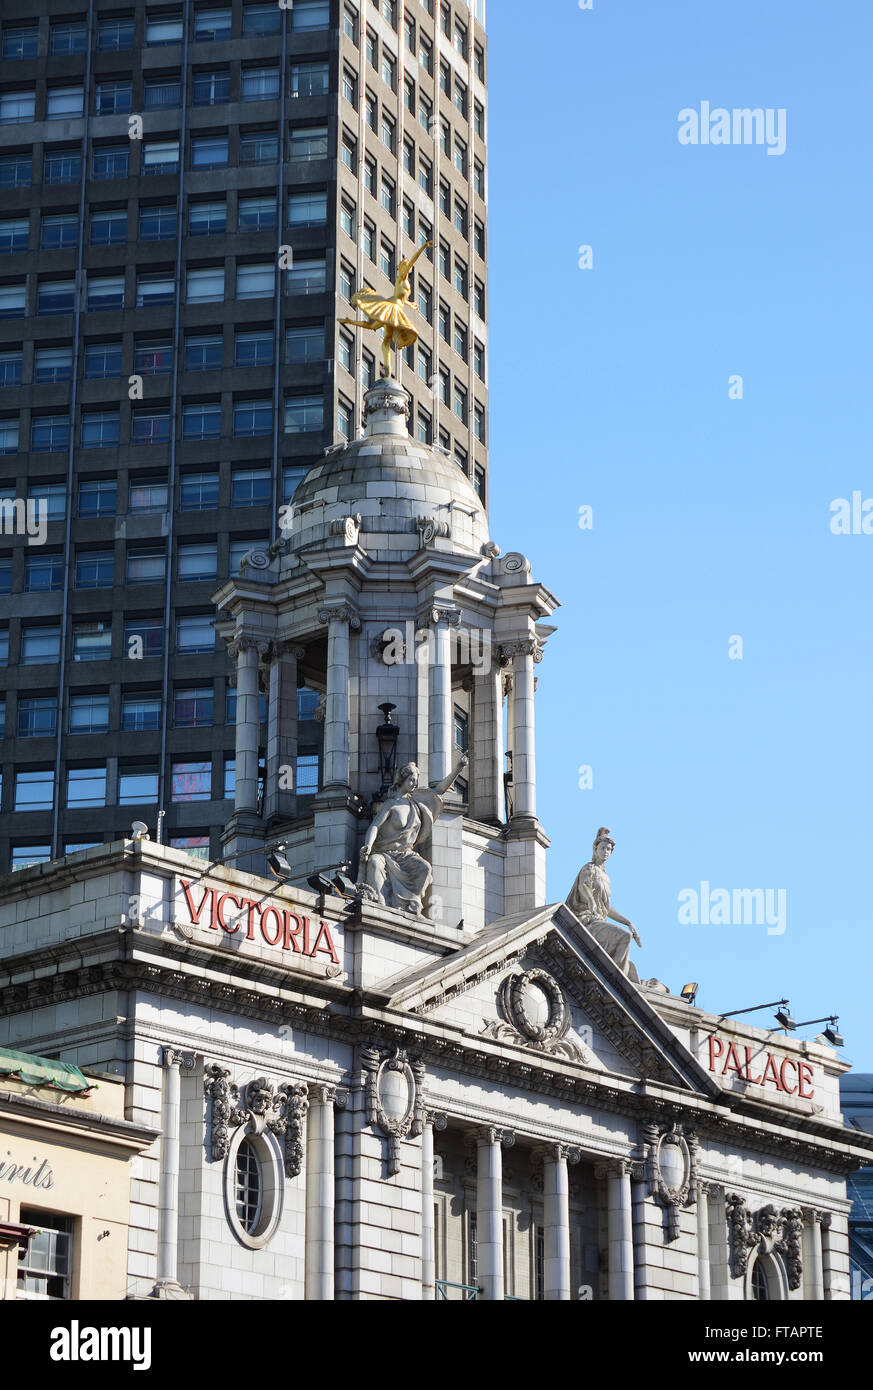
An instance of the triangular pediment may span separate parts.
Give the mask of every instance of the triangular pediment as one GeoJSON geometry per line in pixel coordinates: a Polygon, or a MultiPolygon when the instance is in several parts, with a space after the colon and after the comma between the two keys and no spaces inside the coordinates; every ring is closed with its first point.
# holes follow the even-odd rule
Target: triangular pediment
{"type": "Polygon", "coordinates": [[[387,979],[374,990],[389,1009],[451,1025],[471,1037],[487,1038],[598,1070],[642,1080],[652,1080],[713,1096],[716,1090],[712,1079],[647,1000],[564,903],[497,920],[460,950],[387,979]]]}

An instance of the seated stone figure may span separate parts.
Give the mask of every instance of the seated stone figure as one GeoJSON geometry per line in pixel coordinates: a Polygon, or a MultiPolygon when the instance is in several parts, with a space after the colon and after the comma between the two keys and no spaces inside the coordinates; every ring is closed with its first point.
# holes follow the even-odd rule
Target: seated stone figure
{"type": "Polygon", "coordinates": [[[391,795],[384,801],[367,832],[360,853],[359,887],[364,898],[419,916],[423,915],[423,900],[432,880],[431,864],[414,850],[429,839],[434,822],[442,812],[444,795],[467,765],[467,756],[463,754],[453,772],[434,789],[419,789],[419,770],[413,762],[399,768],[395,776],[391,795]]]}
{"type": "Polygon", "coordinates": [[[642,944],[636,929],[630,921],[610,907],[610,881],[603,866],[615,847],[608,828],[599,828],[593,848],[592,860],[581,869],[566,901],[569,908],[575,914],[633,983],[639,983],[639,976],[629,957],[630,944],[632,940],[638,945],[642,944]],[[622,924],[613,927],[612,922],[622,924]]]}

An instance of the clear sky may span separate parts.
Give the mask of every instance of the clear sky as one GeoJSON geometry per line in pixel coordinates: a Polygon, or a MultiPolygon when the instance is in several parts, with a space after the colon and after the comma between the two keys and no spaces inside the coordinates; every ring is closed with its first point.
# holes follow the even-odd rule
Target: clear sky
{"type": "Polygon", "coordinates": [[[737,0],[726,6],[695,0],[595,0],[589,12],[572,0],[491,0],[489,14],[491,512],[493,537],[504,550],[522,550],[562,604],[538,677],[538,791],[540,816],[550,837],[549,897],[564,898],[601,824],[614,831],[613,905],[634,921],[645,945],[634,953],[642,977],[657,976],[675,991],[698,979],[700,1005],[718,1012],[788,996],[797,1020],[838,1011],[847,1061],[873,1072],[871,885],[871,578],[873,535],[832,535],[832,500],[873,497],[871,457],[871,202],[873,6],[866,0],[737,0]],[[781,156],[760,145],[680,145],[679,111],[713,107],[786,109],[787,145],[781,156]],[[679,924],[679,893],[705,882],[716,888],[785,890],[786,930],[769,934],[766,925],[679,924]],[[578,528],[581,506],[593,507],[593,530],[578,528]],[[593,269],[578,268],[582,245],[593,248],[593,269]],[[579,789],[579,767],[592,768],[593,789],[579,789]],[[728,397],[732,375],[742,376],[743,399],[728,397]],[[733,637],[742,637],[742,660],[729,658],[733,637]]]}

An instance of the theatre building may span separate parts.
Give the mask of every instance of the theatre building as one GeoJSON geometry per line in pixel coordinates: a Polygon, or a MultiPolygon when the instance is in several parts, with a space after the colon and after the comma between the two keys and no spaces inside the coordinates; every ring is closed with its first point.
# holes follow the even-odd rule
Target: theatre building
{"type": "Polygon", "coordinates": [[[131,1161],[150,1146],[158,1135],[154,1127],[125,1119],[125,1087],[122,1079],[54,1060],[0,1047],[0,1299],[122,1299],[127,1295],[131,1161]]]}
{"type": "MultiPolygon", "coordinates": [[[[408,435],[406,393],[388,379],[366,394],[366,434],[327,453],[300,485],[276,546],[260,551],[216,593],[217,624],[237,681],[236,800],[222,863],[208,864],[138,834],[0,879],[0,1044],[124,1078],[130,1132],[155,1140],[133,1159],[126,1293],[133,1298],[263,1299],[836,1300],[849,1298],[847,1176],[872,1158],[873,1138],[843,1124],[838,1085],[847,1068],[831,1046],[713,1016],[637,974],[610,946],[599,911],[580,915],[546,896],[547,841],[536,803],[535,705],[548,701],[546,647],[557,602],[521,552],[497,547],[476,492],[450,457],[408,435]],[[294,781],[299,689],[314,691],[324,724],[318,794],[301,796],[294,781]],[[258,724],[259,693],[267,699],[267,725],[258,724]]],[[[25,1161],[45,1147],[28,1139],[25,1161]]],[[[578,827],[584,845],[597,827],[578,827]]]]}

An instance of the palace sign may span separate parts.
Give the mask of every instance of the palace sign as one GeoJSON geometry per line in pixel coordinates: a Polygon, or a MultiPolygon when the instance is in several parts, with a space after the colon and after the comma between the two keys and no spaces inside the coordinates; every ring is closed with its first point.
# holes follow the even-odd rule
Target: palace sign
{"type": "Polygon", "coordinates": [[[203,887],[199,901],[195,901],[198,887],[187,880],[179,879],[183,897],[176,902],[184,908],[192,925],[231,936],[241,933],[240,940],[257,942],[314,960],[324,954],[334,966],[340,962],[329,924],[321,919],[315,926],[309,917],[272,904],[221,891],[213,887],[203,887]]]}
{"type": "Polygon", "coordinates": [[[777,1091],[806,1100],[813,1100],[815,1092],[812,1086],[814,1069],[811,1063],[768,1052],[762,1054],[750,1046],[713,1035],[708,1038],[708,1069],[721,1077],[735,1075],[744,1081],[764,1087],[773,1086],[777,1091]]]}

